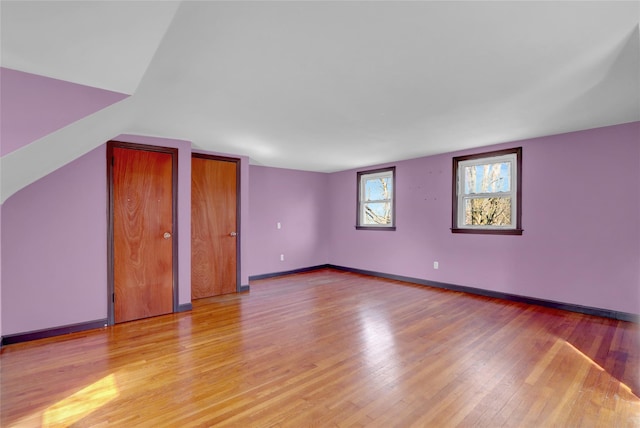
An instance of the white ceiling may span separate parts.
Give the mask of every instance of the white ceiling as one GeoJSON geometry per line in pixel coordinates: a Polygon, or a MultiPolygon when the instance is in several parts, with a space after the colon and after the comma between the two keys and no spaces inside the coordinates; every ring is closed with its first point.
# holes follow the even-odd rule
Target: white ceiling
{"type": "MultiPolygon", "coordinates": [[[[640,120],[640,1],[498,2],[373,1],[279,2],[150,1],[106,2],[16,2],[2,1],[2,66],[134,95],[126,104],[127,118],[120,126],[122,132],[191,140],[196,148],[249,156],[254,164],[328,172],[503,142],[640,120]]],[[[114,123],[91,125],[114,128],[114,123]]]]}

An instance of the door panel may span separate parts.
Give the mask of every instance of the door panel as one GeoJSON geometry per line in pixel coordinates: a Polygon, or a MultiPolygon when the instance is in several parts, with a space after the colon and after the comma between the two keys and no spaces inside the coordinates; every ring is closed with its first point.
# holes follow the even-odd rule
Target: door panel
{"type": "Polygon", "coordinates": [[[114,318],[115,322],[122,322],[169,313],[173,312],[173,204],[172,171],[173,159],[170,153],[113,147],[113,262],[114,318]]]}
{"type": "Polygon", "coordinates": [[[192,299],[195,299],[236,292],[237,284],[237,162],[192,156],[192,178],[191,255],[192,260],[191,271],[192,299]]]}

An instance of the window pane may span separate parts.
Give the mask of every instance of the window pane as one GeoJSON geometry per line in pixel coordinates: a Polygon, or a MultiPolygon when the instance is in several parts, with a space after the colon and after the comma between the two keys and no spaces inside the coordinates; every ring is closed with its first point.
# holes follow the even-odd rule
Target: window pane
{"type": "Polygon", "coordinates": [[[510,181],[511,173],[511,162],[503,162],[499,163],[493,163],[469,166],[464,168],[464,194],[484,193],[511,192],[511,185],[510,181]]]}
{"type": "Polygon", "coordinates": [[[391,224],[391,203],[387,202],[382,202],[380,203],[368,203],[364,204],[363,224],[368,225],[387,225],[391,224]]]}
{"type": "Polygon", "coordinates": [[[392,184],[391,177],[384,177],[382,178],[365,179],[365,201],[378,200],[391,200],[392,184]]]}
{"type": "Polygon", "coordinates": [[[510,226],[511,222],[512,202],[510,197],[497,197],[493,198],[464,198],[465,215],[464,220],[466,226],[476,225],[495,226],[510,226]]]}

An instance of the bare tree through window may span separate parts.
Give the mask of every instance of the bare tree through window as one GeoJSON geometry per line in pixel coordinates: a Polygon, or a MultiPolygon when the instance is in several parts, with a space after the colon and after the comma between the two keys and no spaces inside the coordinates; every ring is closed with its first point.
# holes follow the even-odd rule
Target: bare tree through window
{"type": "Polygon", "coordinates": [[[510,191],[510,176],[511,172],[510,163],[494,163],[465,167],[465,194],[497,194],[492,197],[469,198],[465,199],[465,225],[490,225],[503,226],[511,224],[511,215],[512,209],[510,196],[497,196],[510,191]],[[477,180],[479,175],[481,179],[477,180]]]}
{"type": "Polygon", "coordinates": [[[389,230],[394,228],[394,184],[395,168],[358,172],[358,209],[357,228],[372,228],[385,229],[389,230]]]}
{"type": "Polygon", "coordinates": [[[520,178],[522,162],[521,158],[522,148],[516,148],[453,158],[453,193],[452,232],[457,233],[485,233],[508,234],[521,234],[521,182],[520,178]]]}

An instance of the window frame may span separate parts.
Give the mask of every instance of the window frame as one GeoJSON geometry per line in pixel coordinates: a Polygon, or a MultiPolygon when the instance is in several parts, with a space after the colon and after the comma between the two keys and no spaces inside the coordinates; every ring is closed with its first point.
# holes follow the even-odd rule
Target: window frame
{"type": "Polygon", "coordinates": [[[451,233],[478,234],[511,235],[522,235],[523,231],[522,224],[522,146],[517,148],[507,149],[455,157],[453,159],[452,225],[451,229],[451,233]],[[497,158],[509,156],[515,155],[515,161],[512,163],[511,174],[513,194],[516,200],[512,206],[515,211],[512,216],[515,222],[512,226],[470,226],[460,225],[460,214],[459,210],[463,209],[463,205],[464,191],[461,192],[463,180],[460,180],[459,175],[464,166],[476,164],[496,163],[497,158]]]}
{"type": "MultiPolygon", "coordinates": [[[[395,176],[396,166],[388,167],[362,171],[357,171],[356,213],[356,224],[355,228],[358,230],[373,230],[396,231],[396,174],[395,176]],[[388,225],[377,225],[363,224],[363,220],[362,209],[364,205],[363,194],[363,178],[377,175],[384,176],[389,175],[390,172],[392,186],[391,197],[388,201],[391,203],[391,223],[388,225]]],[[[378,202],[386,202],[387,200],[381,200],[378,202]]],[[[379,201],[367,201],[370,203],[379,201]]]]}

